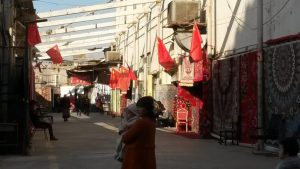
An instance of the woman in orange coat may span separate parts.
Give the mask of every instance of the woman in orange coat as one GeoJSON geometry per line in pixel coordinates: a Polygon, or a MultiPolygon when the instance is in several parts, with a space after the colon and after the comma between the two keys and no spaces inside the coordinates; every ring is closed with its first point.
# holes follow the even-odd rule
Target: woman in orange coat
{"type": "Polygon", "coordinates": [[[140,113],[140,118],[132,125],[130,127],[122,136],[122,140],[125,144],[124,153],[124,157],[122,165],[122,169],[156,169],[155,145],[155,121],[154,104],[154,100],[151,96],[147,96],[139,99],[136,105],[140,113]]]}

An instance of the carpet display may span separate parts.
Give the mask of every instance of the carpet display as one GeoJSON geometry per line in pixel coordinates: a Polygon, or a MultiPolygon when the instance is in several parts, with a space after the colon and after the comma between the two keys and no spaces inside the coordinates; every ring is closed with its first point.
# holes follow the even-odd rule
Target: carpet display
{"type": "Polygon", "coordinates": [[[237,117],[239,113],[239,58],[237,57],[227,59],[215,61],[213,63],[213,133],[219,133],[220,129],[228,128],[232,128],[232,123],[235,117],[237,117]]]}
{"type": "Polygon", "coordinates": [[[287,43],[270,47],[265,50],[264,63],[264,80],[265,88],[264,86],[265,94],[265,110],[266,128],[272,128],[276,127],[277,132],[279,139],[284,137],[295,136],[300,136],[300,45],[299,41],[295,41],[287,43]],[[280,119],[279,124],[273,126],[272,119],[277,119],[273,117],[279,117],[280,119]]]}
{"type": "Polygon", "coordinates": [[[257,126],[257,57],[256,52],[246,54],[240,56],[240,142],[247,143],[251,143],[256,140],[251,139],[251,134],[253,134],[254,130],[257,126]]]}

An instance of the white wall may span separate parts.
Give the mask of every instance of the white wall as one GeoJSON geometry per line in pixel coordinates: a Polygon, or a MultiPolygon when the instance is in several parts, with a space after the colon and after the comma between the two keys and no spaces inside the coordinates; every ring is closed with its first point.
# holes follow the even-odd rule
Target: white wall
{"type": "MultiPolygon", "coordinates": [[[[257,5],[256,0],[217,0],[216,9],[216,52],[221,53],[229,50],[243,48],[257,43],[257,5]]],[[[300,0],[264,0],[264,41],[290,35],[299,33],[300,27],[300,23],[296,21],[299,20],[300,12],[298,9],[300,8],[300,0]],[[289,1],[286,6],[284,6],[287,1],[289,1]]]]}
{"type": "MultiPolygon", "coordinates": [[[[145,77],[140,76],[144,76],[144,72],[147,68],[146,63],[143,61],[142,56],[144,57],[145,53],[148,53],[150,57],[150,61],[149,70],[150,74],[157,73],[161,72],[162,84],[171,84],[171,78],[168,74],[164,73],[162,67],[158,64],[157,45],[156,39],[158,34],[162,38],[165,44],[167,49],[169,49],[172,41],[171,41],[173,30],[169,28],[161,28],[167,24],[166,16],[167,18],[167,10],[164,11],[162,17],[158,16],[161,11],[161,4],[155,5],[154,6],[155,2],[142,5],[137,5],[137,9],[143,8],[146,9],[147,7],[151,9],[151,13],[148,13],[148,16],[141,14],[130,18],[133,20],[139,21],[135,25],[119,26],[119,30],[120,29],[126,30],[126,33],[121,35],[117,35],[119,38],[119,49],[123,55],[124,64],[128,63],[135,70],[140,70],[139,79],[146,81],[145,77]],[[146,25],[149,21],[147,39],[146,41],[146,25]],[[158,21],[161,20],[161,23],[158,21]]],[[[167,0],[164,5],[164,9],[166,9],[168,4],[171,0],[167,0]]],[[[172,57],[176,57],[176,53],[174,51],[170,51],[172,57]]],[[[127,7],[126,10],[134,10],[133,7],[127,7]]],[[[118,21],[120,23],[124,22],[120,17],[118,21]]],[[[122,9],[118,9],[118,11],[122,11],[122,9]]]]}

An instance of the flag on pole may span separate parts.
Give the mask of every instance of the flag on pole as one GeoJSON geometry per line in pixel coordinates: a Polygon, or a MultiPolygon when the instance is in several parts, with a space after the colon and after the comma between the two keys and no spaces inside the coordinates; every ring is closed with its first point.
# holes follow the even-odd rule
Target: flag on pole
{"type": "Polygon", "coordinates": [[[125,62],[129,71],[129,76],[130,80],[135,80],[136,81],[137,80],[137,76],[135,74],[126,61],[125,62]]]}
{"type": "Polygon", "coordinates": [[[120,89],[122,93],[127,93],[128,88],[129,90],[130,82],[130,76],[129,71],[130,73],[129,69],[125,68],[127,67],[122,66],[120,69],[119,73],[118,86],[120,89]]]}
{"type": "Polygon", "coordinates": [[[173,60],[168,51],[163,43],[163,42],[158,36],[157,38],[158,52],[158,56],[159,64],[163,67],[164,67],[166,71],[168,71],[174,68],[175,64],[174,60],[173,60]]]}
{"type": "Polygon", "coordinates": [[[131,80],[135,80],[136,81],[137,80],[137,76],[135,74],[132,69],[129,69],[129,76],[131,80]]]}
{"type": "Polygon", "coordinates": [[[28,23],[27,36],[27,41],[29,45],[30,46],[32,47],[36,45],[37,44],[41,43],[41,40],[37,25],[37,23],[30,23],[29,25],[28,23]]]}
{"type": "Polygon", "coordinates": [[[46,52],[50,57],[54,65],[55,64],[59,64],[63,62],[62,55],[61,57],[60,51],[57,45],[54,46],[47,51],[46,52]]]}
{"type": "Polygon", "coordinates": [[[110,76],[109,86],[113,89],[117,88],[118,87],[119,73],[116,69],[112,68],[110,76]]]}
{"type": "Polygon", "coordinates": [[[202,49],[201,45],[202,41],[201,35],[197,25],[197,22],[196,21],[194,22],[193,31],[191,45],[190,51],[190,55],[192,58],[194,62],[196,62],[202,60],[202,49]]]}

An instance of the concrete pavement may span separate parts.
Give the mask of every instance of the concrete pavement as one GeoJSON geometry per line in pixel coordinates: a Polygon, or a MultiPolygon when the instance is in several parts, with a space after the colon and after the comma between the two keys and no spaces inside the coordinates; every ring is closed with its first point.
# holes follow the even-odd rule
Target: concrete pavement
{"type": "MultiPolygon", "coordinates": [[[[38,131],[33,138],[31,152],[29,156],[0,156],[0,169],[102,169],[119,169],[122,165],[113,159],[113,155],[117,137],[116,128],[120,123],[120,118],[114,118],[98,113],[91,113],[89,117],[83,115],[78,117],[74,113],[68,122],[64,122],[60,114],[53,113],[55,122],[53,124],[55,136],[60,140],[54,141],[45,140],[43,131],[38,131]]],[[[250,148],[227,145],[229,146],[219,145],[216,140],[191,139],[176,135],[169,129],[163,129],[163,131],[157,129],[156,140],[157,169],[274,169],[279,160],[277,157],[268,157],[260,155],[253,155],[250,148]]]]}

